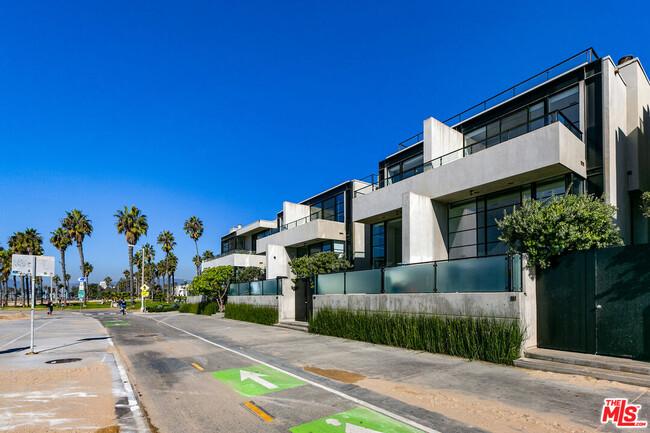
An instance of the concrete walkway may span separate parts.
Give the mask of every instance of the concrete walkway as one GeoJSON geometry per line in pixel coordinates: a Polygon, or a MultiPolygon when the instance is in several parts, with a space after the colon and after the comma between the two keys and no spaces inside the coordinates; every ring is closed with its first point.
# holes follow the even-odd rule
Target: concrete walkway
{"type": "Polygon", "coordinates": [[[30,341],[30,327],[29,312],[0,312],[0,431],[31,432],[56,431],[148,432],[149,428],[130,386],[126,372],[116,354],[111,340],[104,328],[96,321],[77,313],[57,312],[51,317],[44,312],[37,312],[35,322],[35,354],[28,356],[30,341]]]}
{"type": "MultiPolygon", "coordinates": [[[[287,370],[372,402],[386,405],[405,404],[404,408],[422,409],[486,431],[497,432],[573,432],[618,431],[612,424],[602,425],[600,419],[604,398],[624,398],[641,405],[640,420],[650,420],[650,395],[647,388],[578,376],[525,370],[519,368],[370,344],[243,322],[186,314],[171,313],[144,316],[240,351],[270,363],[277,363],[287,370]]],[[[195,338],[188,335],[188,342],[195,338]]]]}

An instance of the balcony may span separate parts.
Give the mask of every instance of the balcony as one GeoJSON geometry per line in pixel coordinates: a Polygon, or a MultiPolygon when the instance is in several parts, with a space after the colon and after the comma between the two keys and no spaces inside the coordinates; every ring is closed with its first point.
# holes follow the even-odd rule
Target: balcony
{"type": "Polygon", "coordinates": [[[222,266],[245,267],[253,266],[260,267],[264,267],[266,259],[255,252],[246,250],[231,250],[220,254],[214,259],[202,262],[202,269],[222,266]]]}
{"type": "Polygon", "coordinates": [[[283,225],[278,229],[270,231],[263,236],[258,237],[257,242],[257,249],[258,253],[266,253],[267,245],[278,245],[286,247],[295,247],[319,241],[330,240],[341,241],[345,241],[345,225],[343,222],[333,221],[327,218],[323,218],[320,214],[315,214],[283,225]]]}
{"type": "Polygon", "coordinates": [[[402,208],[402,194],[410,192],[420,194],[442,202],[451,202],[468,198],[476,194],[483,194],[570,172],[586,178],[585,155],[585,145],[581,140],[581,132],[566,120],[559,111],[531,121],[526,127],[528,132],[518,134],[514,139],[509,131],[503,131],[501,141],[490,146],[485,142],[474,143],[437,158],[411,170],[410,178],[403,174],[399,181],[389,179],[367,184],[355,192],[353,222],[370,223],[402,208]]]}
{"type": "Polygon", "coordinates": [[[354,197],[365,195],[384,187],[398,182],[424,172],[456,160],[476,153],[483,150],[536,130],[553,123],[558,122],[566,126],[578,139],[582,140],[582,132],[566,118],[562,112],[558,110],[531,120],[524,124],[518,125],[510,129],[503,131],[497,136],[475,143],[453,151],[405,171],[396,174],[383,179],[378,175],[370,175],[363,179],[370,179],[365,185],[354,191],[354,197]]]}

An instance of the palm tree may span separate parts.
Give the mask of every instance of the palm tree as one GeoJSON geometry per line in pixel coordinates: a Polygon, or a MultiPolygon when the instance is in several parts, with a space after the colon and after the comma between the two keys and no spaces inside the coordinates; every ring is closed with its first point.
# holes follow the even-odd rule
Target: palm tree
{"type": "Polygon", "coordinates": [[[85,272],[86,272],[84,276],[86,277],[86,285],[89,289],[89,274],[93,272],[94,268],[91,263],[85,262],[84,264],[85,272]]]}
{"type": "MultiPolygon", "coordinates": [[[[141,236],[146,235],[148,229],[147,218],[141,211],[134,206],[129,207],[125,206],[123,210],[118,210],[114,216],[117,218],[117,230],[119,234],[124,234],[128,246],[129,264],[129,275],[133,277],[133,247],[138,241],[141,236]]],[[[133,279],[130,277],[130,285],[131,307],[135,306],[134,295],[133,279]]]]}
{"type": "Polygon", "coordinates": [[[0,301],[0,305],[8,306],[9,287],[8,283],[11,272],[12,261],[11,256],[11,251],[5,250],[0,246],[0,266],[1,270],[0,277],[0,286],[4,283],[4,302],[0,301]]]}
{"type": "Polygon", "coordinates": [[[158,235],[157,242],[160,246],[161,244],[161,248],[166,255],[165,262],[165,273],[163,276],[163,286],[164,284],[164,275],[167,275],[168,279],[167,294],[167,303],[170,299],[169,288],[170,287],[169,280],[168,261],[170,253],[176,245],[175,240],[173,233],[165,230],[158,235]]]}
{"type": "Polygon", "coordinates": [[[59,302],[59,288],[58,286],[61,280],[59,276],[56,273],[52,278],[52,286],[54,287],[51,287],[50,295],[52,298],[52,290],[55,290],[56,298],[57,302],[59,302]]]}
{"type": "MultiPolygon", "coordinates": [[[[196,216],[191,216],[184,224],[184,229],[186,233],[193,239],[195,243],[196,253],[196,257],[199,257],[198,246],[198,240],[202,235],[204,230],[202,221],[196,216]]],[[[197,269],[197,276],[201,275],[200,274],[200,260],[198,265],[194,259],[197,269]]]]}
{"type": "MultiPolygon", "coordinates": [[[[65,252],[68,246],[72,246],[72,242],[66,230],[61,227],[55,231],[50,233],[53,235],[50,239],[50,243],[57,249],[60,251],[61,257],[62,274],[65,275],[66,273],[65,258],[65,252]]],[[[67,293],[67,281],[64,280],[64,288],[67,293]]]]}
{"type": "Polygon", "coordinates": [[[112,282],[112,278],[110,276],[106,276],[108,277],[105,277],[104,281],[108,289],[109,289],[113,286],[111,284],[112,282]]]}
{"type": "Polygon", "coordinates": [[[174,275],[177,268],[178,260],[174,253],[170,252],[167,258],[167,263],[168,281],[171,276],[171,286],[170,290],[173,297],[173,294],[175,283],[174,275]]]}
{"type": "Polygon", "coordinates": [[[150,282],[150,278],[151,263],[155,258],[155,251],[154,247],[150,244],[146,243],[143,247],[142,251],[144,255],[144,262],[143,267],[147,276],[147,281],[150,282]]]}
{"type": "MultiPolygon", "coordinates": [[[[14,232],[14,234],[9,238],[8,245],[12,254],[27,254],[26,247],[25,234],[22,232],[14,232]]],[[[21,303],[23,307],[25,304],[25,275],[20,275],[21,285],[21,303]]],[[[14,290],[15,294],[14,301],[14,306],[18,305],[17,304],[17,297],[16,278],[14,275],[14,290]]]]}
{"type": "Polygon", "coordinates": [[[203,254],[201,258],[202,258],[202,261],[206,261],[214,259],[215,257],[214,252],[213,254],[210,250],[206,250],[203,254]]]}
{"type": "MultiPolygon", "coordinates": [[[[71,240],[76,242],[80,258],[80,267],[82,276],[86,276],[85,263],[83,253],[83,242],[86,236],[90,237],[92,233],[93,229],[91,222],[80,210],[74,208],[74,210],[66,212],[66,217],[61,222],[62,227],[66,230],[71,240]]],[[[87,306],[87,296],[85,293],[82,305],[87,306]]]]}

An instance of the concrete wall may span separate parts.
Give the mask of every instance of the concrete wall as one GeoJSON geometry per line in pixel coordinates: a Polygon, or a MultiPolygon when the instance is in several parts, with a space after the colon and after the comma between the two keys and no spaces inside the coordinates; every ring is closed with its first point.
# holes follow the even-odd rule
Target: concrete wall
{"type": "Polygon", "coordinates": [[[284,224],[285,224],[310,216],[310,206],[303,205],[284,201],[283,204],[283,220],[284,224]]]}
{"type": "Polygon", "coordinates": [[[278,300],[279,296],[261,296],[229,296],[227,302],[231,304],[245,304],[257,306],[266,306],[271,307],[278,308],[278,300]]]}
{"type": "Polygon", "coordinates": [[[268,245],[266,259],[266,279],[273,279],[279,277],[290,277],[292,276],[290,268],[288,264],[290,260],[290,256],[289,253],[285,247],[280,245],[268,245]]]}
{"type": "Polygon", "coordinates": [[[434,233],[432,229],[437,222],[432,203],[430,198],[410,192],[402,195],[402,262],[407,264],[425,262],[434,260],[434,233]]]}
{"type": "Polygon", "coordinates": [[[493,147],[448,163],[354,199],[353,213],[355,222],[373,223],[382,220],[384,216],[394,214],[402,208],[402,195],[411,192],[445,203],[469,198],[474,194],[483,194],[493,192],[572,171],[586,178],[585,145],[562,124],[556,122],[547,126],[499,144],[493,147]]]}
{"type": "Polygon", "coordinates": [[[198,295],[196,296],[187,296],[186,301],[186,303],[191,304],[197,304],[203,301],[203,297],[202,295],[198,295]]]}
{"type": "Polygon", "coordinates": [[[423,121],[423,133],[424,137],[423,150],[423,161],[427,162],[456,150],[463,148],[464,138],[463,134],[435,119],[432,117],[423,121]]]}

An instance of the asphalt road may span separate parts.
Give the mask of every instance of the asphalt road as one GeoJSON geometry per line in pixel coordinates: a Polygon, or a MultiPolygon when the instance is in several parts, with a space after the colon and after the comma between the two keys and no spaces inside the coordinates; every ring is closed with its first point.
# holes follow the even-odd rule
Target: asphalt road
{"type": "Polygon", "coordinates": [[[448,432],[575,432],[618,431],[611,425],[601,425],[599,418],[604,398],[621,397],[643,405],[644,416],[650,405],[650,396],[646,389],[580,377],[534,372],[515,368],[316,335],[278,328],[190,314],[165,313],[161,314],[95,315],[107,328],[120,352],[155,431],[291,432],[295,433],[448,432]],[[344,376],[313,372],[315,366],[331,372],[359,374],[362,380],[347,380],[344,376]]]}
{"type": "MultiPolygon", "coordinates": [[[[406,405],[389,397],[361,390],[350,392],[354,385],[333,386],[332,381],[306,372],[279,359],[256,353],[215,338],[204,339],[156,321],[165,318],[164,314],[144,316],[131,314],[126,316],[96,313],[92,314],[106,326],[124,360],[135,388],[148,415],[154,432],[200,432],[211,431],[234,432],[286,432],[290,429],[298,433],[310,432],[381,433],[409,431],[414,432],[436,432],[435,423],[443,425],[445,432],[473,432],[482,431],[419,408],[406,405]],[[236,370],[230,373],[232,381],[220,380],[211,373],[236,370]],[[251,382],[264,386],[241,389],[251,382]],[[241,369],[250,368],[254,370],[241,376],[241,369]],[[373,412],[358,411],[357,408],[369,408],[373,412]],[[322,419],[317,425],[301,426],[322,419]],[[256,395],[248,395],[261,391],[266,393],[256,395]],[[338,415],[351,410],[350,414],[338,415]]],[[[294,335],[296,331],[272,329],[282,334],[294,335]]]]}

